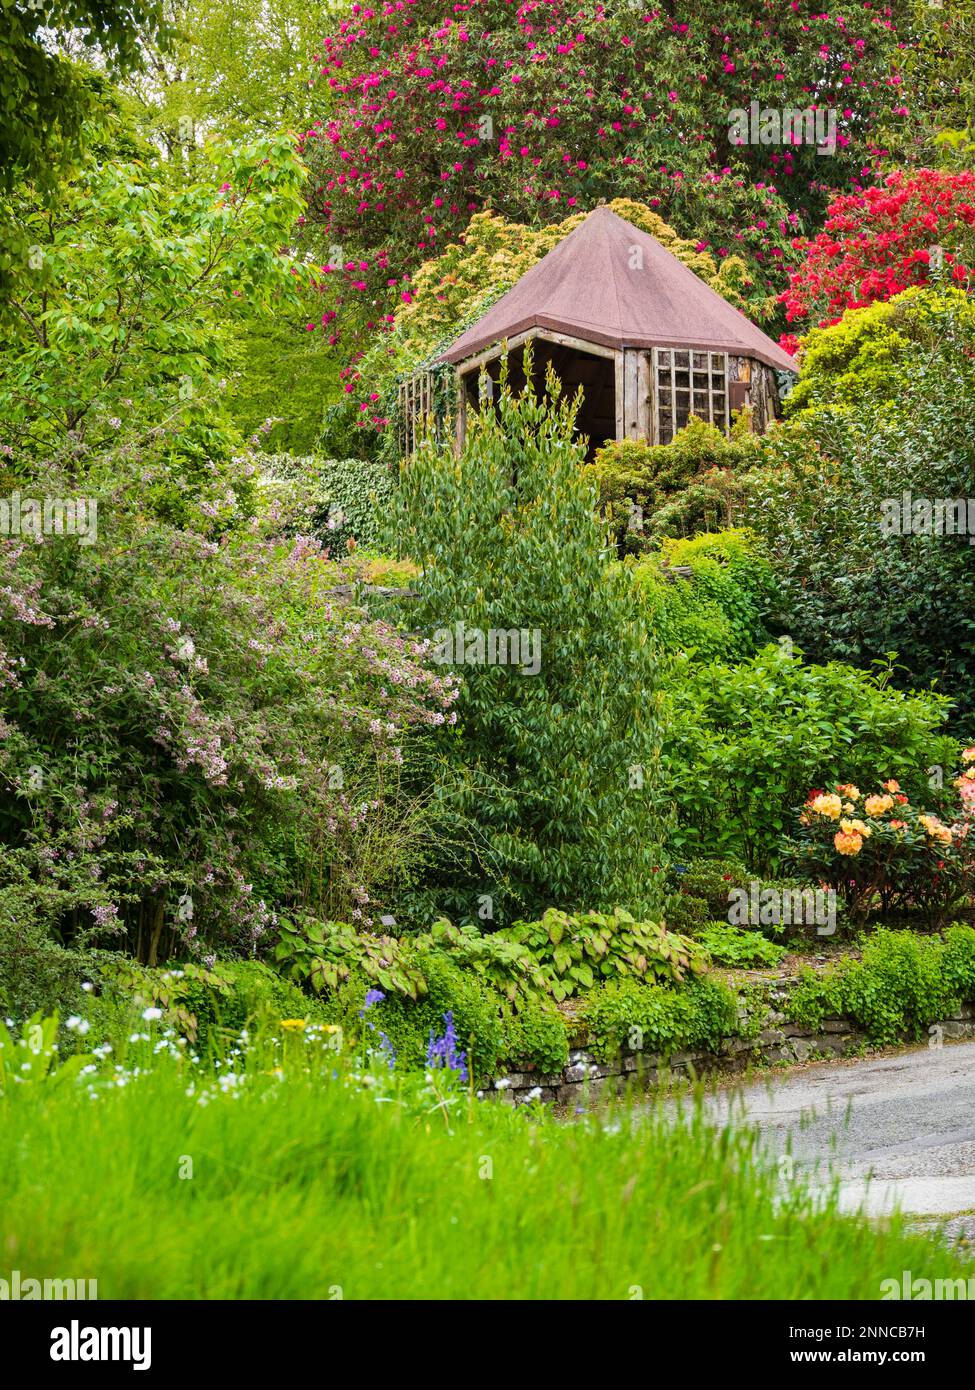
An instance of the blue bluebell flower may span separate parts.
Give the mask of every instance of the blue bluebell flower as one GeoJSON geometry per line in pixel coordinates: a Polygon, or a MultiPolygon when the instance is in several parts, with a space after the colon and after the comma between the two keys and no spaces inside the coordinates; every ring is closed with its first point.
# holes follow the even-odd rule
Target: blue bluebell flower
{"type": "Polygon", "coordinates": [[[363,1017],[366,1011],[374,1005],[383,1002],[386,996],[383,992],[377,989],[369,989],[365,996],[363,1008],[359,1012],[359,1016],[363,1017]]]}
{"type": "Polygon", "coordinates": [[[457,1048],[457,1040],[452,1011],[448,1011],[443,1015],[445,1027],[444,1035],[436,1039],[431,1028],[427,1056],[427,1064],[431,1069],[444,1068],[457,1072],[461,1081],[465,1082],[468,1078],[466,1052],[457,1048]]]}

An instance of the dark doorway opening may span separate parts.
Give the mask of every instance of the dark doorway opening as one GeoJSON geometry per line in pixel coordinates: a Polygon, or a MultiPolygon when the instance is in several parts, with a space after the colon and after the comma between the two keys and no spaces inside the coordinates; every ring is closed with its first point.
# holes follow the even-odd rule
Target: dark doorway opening
{"type": "MultiPolygon", "coordinates": [[[[615,362],[611,359],[540,339],[534,339],[532,346],[532,373],[535,392],[540,395],[544,392],[547,367],[551,364],[566,394],[572,397],[582,388],[583,398],[576,417],[577,434],[587,439],[586,458],[591,462],[598,448],[616,438],[615,362]]],[[[525,388],[524,347],[519,347],[508,354],[509,382],[514,393],[520,393],[525,388]]],[[[480,368],[466,374],[463,379],[469,407],[477,408],[479,398],[480,368]]],[[[500,373],[500,357],[487,363],[483,369],[497,389],[500,373]]]]}

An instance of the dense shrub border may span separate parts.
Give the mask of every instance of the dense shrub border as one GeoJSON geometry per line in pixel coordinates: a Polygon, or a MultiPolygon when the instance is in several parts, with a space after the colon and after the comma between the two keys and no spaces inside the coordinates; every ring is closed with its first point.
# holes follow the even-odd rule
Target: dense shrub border
{"type": "Polygon", "coordinates": [[[661,761],[662,778],[678,815],[671,842],[673,853],[734,855],[762,874],[782,868],[781,839],[810,786],[826,786],[848,778],[869,786],[879,777],[899,779],[914,798],[928,788],[923,770],[934,765],[949,769],[957,764],[960,744],[941,730],[952,702],[934,691],[902,692],[890,687],[887,667],[869,673],[836,662],[808,666],[785,640],[736,665],[674,657],[666,674],[666,736],[661,761]]]}
{"type": "Polygon", "coordinates": [[[668,445],[652,445],[643,440],[612,441],[597,451],[593,465],[601,507],[622,554],[656,548],[669,537],[692,536],[700,532],[716,532],[731,525],[742,504],[741,476],[763,459],[761,436],[752,433],[749,414],[743,413],[735,417],[730,437],[694,415],[668,445]]]}
{"type": "Polygon", "coordinates": [[[738,661],[751,656],[771,638],[767,624],[776,600],[775,575],[761,544],[748,530],[729,530],[714,534],[703,534],[687,540],[664,540],[660,554],[650,555],[632,564],[633,577],[652,617],[655,637],[664,653],[685,653],[693,661],[738,661]],[[690,574],[675,582],[674,570],[688,570],[690,574]]]}
{"type": "MultiPolygon", "coordinates": [[[[149,965],[206,947],[247,954],[273,925],[276,908],[293,904],[324,917],[346,916],[365,927],[434,843],[427,806],[436,729],[455,718],[456,680],[429,660],[425,646],[347,600],[355,567],[330,563],[314,540],[266,541],[243,533],[215,539],[145,521],[125,500],[140,484],[131,467],[97,498],[111,518],[97,545],[0,542],[0,924],[8,917],[22,936],[41,923],[52,939],[81,950],[93,944],[123,948],[149,965]]],[[[71,481],[51,473],[51,496],[71,496],[71,481]]]]}
{"type": "Polygon", "coordinates": [[[317,537],[334,557],[343,556],[350,547],[374,548],[380,544],[387,511],[393,495],[394,479],[391,470],[383,464],[355,458],[327,458],[317,454],[298,457],[286,454],[258,454],[255,459],[261,479],[262,499],[271,516],[317,537]]]}
{"type": "Polygon", "coordinates": [[[592,1080],[640,1071],[640,1059],[657,1064],[676,1058],[678,1075],[691,1065],[709,1070],[709,1055],[725,1069],[750,1062],[804,1060],[819,1044],[802,1031],[821,1032],[826,1056],[868,1043],[880,1046],[919,1039],[936,1023],[958,1017],[966,1004],[975,1003],[975,928],[957,923],[939,937],[882,929],[864,941],[861,956],[846,956],[824,970],[802,969],[798,978],[693,973],[680,983],[651,982],[636,975],[604,981],[584,994],[580,1009],[569,1015],[545,995],[519,999],[517,1007],[477,971],[428,940],[413,956],[425,979],[422,998],[382,991],[357,967],[339,988],[314,999],[261,963],[252,961],[151,970],[119,957],[104,962],[94,992],[61,1034],[64,1056],[86,1048],[94,1038],[117,1047],[120,1057],[141,1035],[146,1017],[157,1019],[193,1053],[218,1052],[253,1031],[263,1036],[310,1028],[335,1035],[338,1045],[354,1052],[364,1065],[414,1072],[446,1066],[471,1085],[511,1085],[504,1075],[514,1067],[524,1089],[543,1083],[521,1099],[581,1094],[592,1080]],[[831,1024],[846,1019],[853,1026],[839,1039],[831,1024]],[[570,1055],[570,1042],[587,1050],[570,1055]],[[446,1037],[452,1050],[443,1058],[446,1037]]]}

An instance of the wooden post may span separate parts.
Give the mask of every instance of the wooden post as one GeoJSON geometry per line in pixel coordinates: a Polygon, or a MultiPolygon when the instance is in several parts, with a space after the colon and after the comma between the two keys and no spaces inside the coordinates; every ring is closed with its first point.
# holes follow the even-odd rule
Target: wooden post
{"type": "Polygon", "coordinates": [[[647,441],[654,446],[660,443],[660,402],[659,398],[660,382],[660,369],[658,359],[659,349],[653,347],[648,354],[650,369],[651,386],[650,403],[650,433],[647,441]]]}
{"type": "Polygon", "coordinates": [[[624,363],[624,437],[630,439],[639,438],[639,352],[634,349],[624,349],[623,355],[624,363]]]}
{"type": "Polygon", "coordinates": [[[463,449],[466,438],[467,410],[467,397],[466,384],[463,376],[458,369],[456,374],[457,392],[458,396],[455,435],[455,452],[459,454],[463,449]]]}
{"type": "Polygon", "coordinates": [[[625,428],[625,385],[624,355],[622,351],[614,351],[615,375],[615,440],[620,441],[626,437],[625,428]]]}
{"type": "Polygon", "coordinates": [[[653,441],[653,417],[650,352],[641,350],[638,354],[637,409],[637,437],[649,443],[653,441]]]}

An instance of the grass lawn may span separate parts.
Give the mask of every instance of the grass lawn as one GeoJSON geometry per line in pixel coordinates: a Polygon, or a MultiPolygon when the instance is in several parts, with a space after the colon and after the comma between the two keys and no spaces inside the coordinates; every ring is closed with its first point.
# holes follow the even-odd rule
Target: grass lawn
{"type": "Polygon", "coordinates": [[[0,1104],[0,1218],[7,1266],[31,1277],[97,1278],[99,1298],[264,1298],[611,1299],[873,1299],[882,1281],[907,1269],[924,1278],[969,1277],[975,1270],[933,1237],[906,1234],[899,1220],[883,1228],[841,1215],[799,1185],[784,1186],[759,1154],[751,1131],[710,1128],[692,1103],[677,1124],[653,1108],[587,1115],[570,1124],[474,1099],[443,1077],[400,1077],[380,1065],[371,1073],[297,1038],[287,1038],[274,1055],[257,1047],[217,1084],[209,1064],[142,1052],[74,1080],[9,1087],[0,1104]]]}

